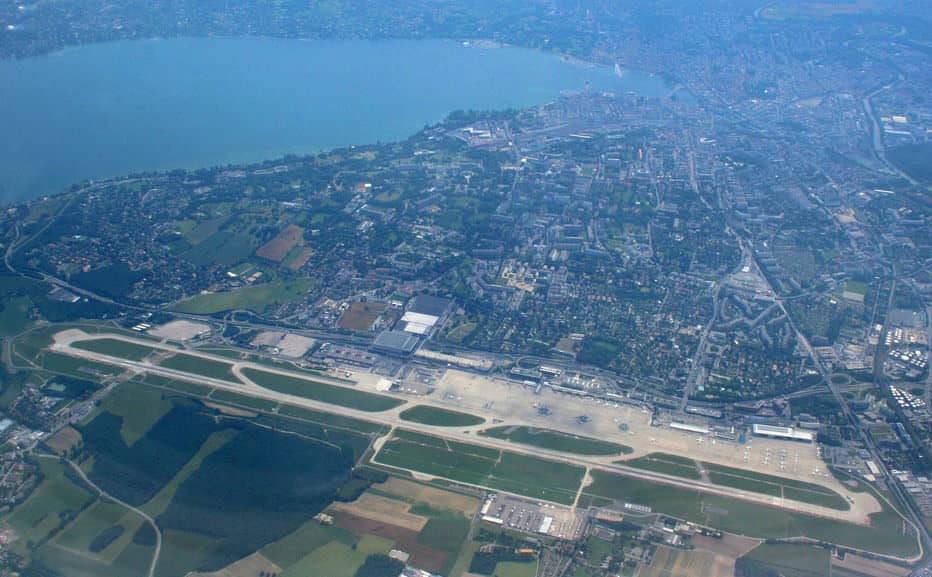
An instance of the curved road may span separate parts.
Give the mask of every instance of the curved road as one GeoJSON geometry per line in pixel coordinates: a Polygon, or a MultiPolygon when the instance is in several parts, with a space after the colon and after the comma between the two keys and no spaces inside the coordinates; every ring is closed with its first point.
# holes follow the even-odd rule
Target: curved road
{"type": "MultiPolygon", "coordinates": [[[[161,552],[162,536],[161,532],[153,518],[143,511],[130,505],[106,492],[89,479],[81,468],[75,463],[69,459],[64,459],[81,479],[99,493],[100,496],[126,508],[134,512],[144,519],[152,527],[155,532],[156,538],[155,550],[147,572],[147,577],[153,577],[156,566],[161,552]]],[[[59,460],[60,458],[52,455],[40,454],[35,455],[42,458],[59,460]]]]}

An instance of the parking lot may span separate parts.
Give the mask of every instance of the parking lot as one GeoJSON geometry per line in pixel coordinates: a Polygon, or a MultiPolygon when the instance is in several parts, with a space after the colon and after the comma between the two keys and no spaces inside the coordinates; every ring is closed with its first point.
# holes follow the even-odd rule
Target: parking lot
{"type": "Polygon", "coordinates": [[[536,535],[544,535],[572,540],[580,536],[585,523],[585,514],[574,512],[569,508],[547,503],[518,498],[510,495],[492,494],[483,504],[479,517],[485,521],[509,529],[536,535]]]}

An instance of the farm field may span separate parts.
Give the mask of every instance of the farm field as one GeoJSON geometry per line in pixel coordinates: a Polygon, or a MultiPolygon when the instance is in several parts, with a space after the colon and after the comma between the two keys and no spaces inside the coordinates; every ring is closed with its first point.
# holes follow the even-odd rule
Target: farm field
{"type": "Polygon", "coordinates": [[[789,544],[763,544],[738,559],[736,566],[740,574],[749,575],[766,574],[774,572],[784,577],[821,577],[831,574],[831,555],[828,550],[814,547],[789,544]]]}
{"type": "Polygon", "coordinates": [[[280,263],[293,248],[302,242],[304,230],[293,224],[288,226],[281,231],[273,238],[257,250],[255,254],[259,257],[273,262],[280,263]]]}
{"type": "Polygon", "coordinates": [[[375,462],[455,481],[507,491],[526,496],[566,504],[572,504],[583,477],[583,468],[513,453],[480,447],[464,443],[454,443],[419,434],[397,430],[374,457],[375,462]]]}
{"type": "Polygon", "coordinates": [[[336,520],[332,525],[310,520],[289,534],[261,549],[263,557],[282,568],[282,575],[317,575],[326,568],[330,574],[351,577],[369,553],[386,553],[393,548],[403,550],[411,554],[410,564],[447,576],[462,554],[474,511],[467,513],[459,509],[466,499],[478,507],[478,501],[471,497],[393,477],[373,486],[354,502],[336,502],[324,511],[336,520]]]}
{"type": "Polygon", "coordinates": [[[373,324],[387,307],[385,303],[371,302],[354,302],[342,314],[338,324],[342,328],[355,331],[369,331],[373,324]]]}
{"type": "MultiPolygon", "coordinates": [[[[344,428],[336,430],[290,417],[260,416],[252,420],[219,415],[193,401],[138,383],[125,383],[116,389],[86,423],[77,425],[79,460],[91,479],[106,491],[149,512],[162,530],[164,541],[156,576],[170,577],[198,570],[216,570],[283,538],[309,522],[315,513],[327,507],[350,478],[350,467],[369,445],[369,439],[344,428]],[[218,485],[217,478],[230,482],[218,485]]],[[[81,577],[105,575],[143,576],[153,553],[154,535],[138,515],[114,503],[101,501],[70,479],[74,474],[53,459],[41,460],[46,477],[35,494],[0,521],[24,537],[16,542],[22,553],[35,557],[60,574],[81,577]]],[[[351,479],[358,488],[361,479],[351,479]]]]}
{"type": "Polygon", "coordinates": [[[354,390],[350,388],[326,384],[307,379],[278,374],[251,368],[244,368],[242,372],[246,377],[258,385],[275,391],[319,401],[326,403],[353,408],[368,412],[375,412],[384,411],[401,405],[404,401],[385,396],[354,390]]]}
{"type": "Polygon", "coordinates": [[[480,431],[480,435],[509,440],[513,442],[551,450],[584,455],[604,455],[627,454],[632,452],[632,448],[619,444],[600,440],[588,437],[579,436],[546,429],[541,429],[523,426],[501,426],[480,431]]]}
{"type": "Polygon", "coordinates": [[[697,576],[710,577],[729,577],[733,575],[733,568],[727,558],[704,551],[685,551],[664,547],[658,547],[650,565],[641,570],[640,575],[644,577],[693,577],[697,576]]]}
{"type": "Polygon", "coordinates": [[[215,264],[230,266],[240,263],[249,257],[255,248],[257,240],[248,235],[237,234],[227,230],[222,230],[210,236],[184,253],[185,257],[193,263],[202,266],[209,266],[215,264]]]}
{"type": "Polygon", "coordinates": [[[200,295],[179,302],[174,306],[174,310],[195,314],[212,314],[225,311],[236,310],[249,310],[260,314],[270,305],[296,300],[302,296],[310,286],[310,281],[303,279],[289,281],[276,281],[226,292],[200,295]]]}
{"type": "Polygon", "coordinates": [[[592,471],[593,483],[584,490],[584,494],[596,500],[617,500],[650,506],[655,511],[741,535],[757,538],[778,538],[805,536],[875,552],[906,556],[916,553],[915,537],[904,534],[902,519],[893,511],[885,507],[882,512],[871,515],[871,527],[856,525],[788,511],[777,508],[636,479],[602,471],[592,471]]]}
{"type": "Polygon", "coordinates": [[[464,427],[478,425],[484,423],[485,419],[480,417],[461,412],[423,405],[418,405],[402,412],[399,416],[403,420],[429,425],[448,427],[464,427]]]}
{"type": "Polygon", "coordinates": [[[47,539],[51,532],[61,526],[69,514],[73,515],[92,502],[95,498],[82,487],[76,485],[64,475],[65,466],[53,460],[43,459],[40,464],[45,478],[30,497],[2,520],[2,524],[15,530],[21,538],[13,545],[17,551],[23,552],[29,542],[40,543],[47,539]],[[60,513],[66,514],[64,519],[60,513]]]}

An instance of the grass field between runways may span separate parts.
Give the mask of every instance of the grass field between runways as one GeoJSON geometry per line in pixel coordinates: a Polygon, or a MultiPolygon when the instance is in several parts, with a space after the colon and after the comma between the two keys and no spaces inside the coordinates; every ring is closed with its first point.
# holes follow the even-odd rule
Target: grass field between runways
{"type": "Polygon", "coordinates": [[[406,431],[396,431],[392,438],[387,441],[375,457],[377,463],[456,481],[505,491],[564,504],[572,504],[583,478],[584,468],[506,451],[501,451],[464,443],[459,443],[406,431]]]}

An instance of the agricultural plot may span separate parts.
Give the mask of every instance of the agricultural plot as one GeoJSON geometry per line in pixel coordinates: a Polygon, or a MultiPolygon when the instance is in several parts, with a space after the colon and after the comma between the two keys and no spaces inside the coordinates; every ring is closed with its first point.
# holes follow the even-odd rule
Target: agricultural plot
{"type": "Polygon", "coordinates": [[[89,423],[79,429],[84,441],[84,446],[94,458],[94,464],[88,475],[94,483],[110,494],[134,506],[142,505],[150,499],[192,458],[215,427],[213,419],[190,406],[176,405],[131,446],[127,446],[121,434],[124,418],[109,412],[101,412],[89,423]]]}
{"type": "Polygon", "coordinates": [[[76,550],[60,546],[54,543],[47,543],[37,550],[35,556],[47,567],[61,571],[61,574],[70,577],[99,577],[103,575],[118,575],[122,577],[145,577],[148,564],[152,557],[152,548],[140,548],[128,555],[122,555],[113,562],[109,563],[86,550],[76,550]]]}
{"type": "Polygon", "coordinates": [[[353,463],[352,452],[296,436],[279,434],[262,428],[247,426],[232,440],[205,458],[198,469],[181,484],[170,504],[158,520],[162,528],[196,534],[216,541],[216,545],[199,565],[197,570],[214,570],[219,569],[292,532],[329,504],[337,488],[346,480],[353,463]]]}
{"type": "Polygon", "coordinates": [[[691,459],[674,455],[662,453],[650,453],[645,456],[630,460],[617,462],[623,465],[640,469],[652,471],[684,478],[698,480],[701,476],[697,468],[698,464],[691,459]]]}
{"type": "Polygon", "coordinates": [[[472,517],[479,508],[479,500],[475,497],[440,489],[431,485],[391,476],[384,482],[373,486],[369,492],[388,495],[395,499],[402,500],[409,503],[423,503],[437,509],[452,511],[459,511],[463,516],[472,517]]]}
{"type": "Polygon", "coordinates": [[[122,419],[122,425],[120,429],[120,435],[127,446],[131,446],[151,429],[164,415],[170,411],[173,405],[171,400],[166,398],[163,392],[129,382],[116,387],[111,394],[107,396],[101,407],[101,412],[108,412],[122,419]]]}
{"type": "Polygon", "coordinates": [[[252,237],[245,235],[240,235],[224,230],[212,235],[193,247],[184,254],[186,259],[197,265],[206,266],[217,264],[228,266],[232,266],[248,258],[252,253],[257,243],[252,237]]]}
{"type": "Polygon", "coordinates": [[[378,553],[385,554],[391,547],[391,541],[377,537],[367,536],[355,541],[351,546],[339,541],[332,541],[314,551],[284,571],[279,577],[303,577],[307,575],[326,575],[330,577],[353,577],[368,555],[378,553]]]}
{"type": "Polygon", "coordinates": [[[402,412],[399,416],[403,420],[429,425],[447,427],[465,427],[477,425],[484,423],[485,419],[480,417],[456,411],[452,411],[440,408],[423,405],[418,405],[402,412]]]}
{"type": "Polygon", "coordinates": [[[259,386],[282,393],[289,394],[322,402],[357,409],[368,412],[375,412],[384,411],[401,405],[405,401],[381,395],[363,392],[346,387],[330,385],[308,379],[300,378],[245,367],[242,372],[249,379],[259,386]]]}
{"type": "Polygon", "coordinates": [[[17,334],[25,328],[29,322],[29,311],[32,305],[32,301],[27,296],[10,297],[7,295],[3,295],[4,301],[4,305],[0,312],[0,336],[9,336],[17,334]]]}
{"type": "Polygon", "coordinates": [[[358,540],[352,533],[339,527],[324,525],[314,520],[310,520],[288,535],[263,547],[260,552],[272,562],[284,568],[292,567],[312,552],[331,542],[338,542],[350,547],[358,540]]]}
{"type": "Polygon", "coordinates": [[[106,546],[103,540],[97,538],[102,536],[107,537],[106,532],[115,527],[121,527],[120,522],[127,513],[127,509],[120,505],[106,501],[97,500],[94,504],[81,513],[72,524],[71,524],[55,538],[54,542],[58,545],[74,550],[90,550],[95,553],[102,551],[106,546]]]}
{"type": "MultiPolygon", "coordinates": [[[[386,540],[387,544],[411,554],[411,564],[433,572],[448,575],[459,556],[470,530],[471,516],[459,511],[436,506],[417,500],[401,499],[371,488],[353,503],[337,503],[326,511],[336,518],[337,526],[345,529],[361,539],[372,537],[386,540]]],[[[455,494],[435,488],[439,501],[447,501],[449,497],[456,498],[455,494]]]]}
{"type": "Polygon", "coordinates": [[[693,577],[697,576],[710,577],[730,577],[734,574],[732,565],[727,558],[705,551],[686,551],[678,550],[667,547],[658,547],[650,565],[642,570],[639,574],[645,577],[693,577]]]}
{"type": "Polygon", "coordinates": [[[229,218],[229,216],[220,216],[212,219],[209,219],[196,224],[190,221],[183,221],[178,224],[186,241],[195,246],[201,243],[218,232],[220,228],[229,218]]]}
{"type": "Polygon", "coordinates": [[[64,466],[55,461],[43,459],[40,464],[45,478],[28,499],[3,519],[3,523],[16,531],[20,538],[15,545],[21,553],[29,542],[39,543],[45,540],[53,531],[66,524],[70,516],[74,516],[94,499],[84,488],[73,484],[64,474],[64,466]]]}
{"type": "Polygon", "coordinates": [[[856,525],[720,496],[705,494],[696,491],[645,481],[603,471],[592,471],[593,482],[583,493],[597,503],[614,500],[645,505],[668,515],[754,538],[782,538],[803,536],[881,553],[907,556],[916,553],[916,539],[904,531],[902,519],[885,505],[883,512],[871,514],[871,527],[856,525]]]}
{"type": "MultiPolygon", "coordinates": [[[[155,518],[163,533],[163,546],[156,575],[166,577],[222,568],[308,525],[314,514],[329,505],[345,486],[367,480],[350,476],[351,466],[369,445],[369,438],[351,432],[282,416],[259,416],[252,420],[219,416],[179,397],[165,397],[155,389],[131,383],[121,394],[108,401],[82,430],[85,468],[93,481],[113,495],[142,508],[155,518]],[[126,423],[135,442],[128,446],[121,431],[126,423]],[[150,411],[132,411],[139,404],[158,407],[150,411]]],[[[2,521],[25,536],[38,548],[31,553],[59,574],[80,577],[106,575],[143,576],[153,551],[154,534],[139,516],[116,504],[97,500],[80,486],[71,482],[68,470],[54,460],[43,460],[46,478],[35,495],[2,521]],[[44,537],[55,531],[58,535],[42,545],[44,537]]],[[[350,534],[345,547],[362,546],[362,541],[350,534]]],[[[294,555],[296,562],[310,551],[294,555]]]]}
{"type": "Polygon", "coordinates": [[[239,383],[237,378],[233,375],[231,364],[182,353],[177,353],[172,356],[160,361],[159,366],[216,379],[239,383]]]}
{"type": "Polygon", "coordinates": [[[480,435],[509,440],[513,442],[551,450],[583,455],[606,455],[627,454],[632,452],[631,448],[624,445],[547,429],[542,429],[524,426],[501,426],[480,431],[480,435]]]}
{"type": "Polygon", "coordinates": [[[344,311],[338,323],[340,328],[356,331],[367,331],[371,330],[372,326],[381,314],[387,307],[385,303],[369,302],[354,302],[344,311]]]}
{"type": "Polygon", "coordinates": [[[831,574],[831,555],[828,550],[811,546],[787,544],[762,544],[737,560],[736,567],[736,575],[744,576],[777,574],[786,577],[821,577],[831,574]]]}
{"type": "Polygon", "coordinates": [[[583,477],[583,468],[514,453],[493,450],[464,443],[454,443],[423,435],[407,432],[400,432],[387,441],[375,457],[375,461],[382,464],[465,483],[507,491],[526,496],[566,504],[572,504],[583,477]]]}
{"type": "Polygon", "coordinates": [[[292,224],[288,226],[256,251],[256,256],[279,264],[292,249],[302,242],[304,229],[292,224]]]}
{"type": "Polygon", "coordinates": [[[80,434],[71,425],[63,428],[45,441],[45,444],[57,455],[67,455],[72,449],[80,444],[81,440],[80,434]]]}
{"type": "Polygon", "coordinates": [[[843,497],[834,491],[825,487],[811,483],[718,465],[706,464],[705,468],[711,481],[716,484],[805,502],[840,510],[848,510],[851,506],[843,497]]]}

